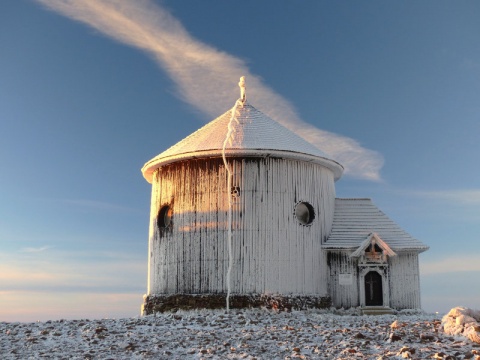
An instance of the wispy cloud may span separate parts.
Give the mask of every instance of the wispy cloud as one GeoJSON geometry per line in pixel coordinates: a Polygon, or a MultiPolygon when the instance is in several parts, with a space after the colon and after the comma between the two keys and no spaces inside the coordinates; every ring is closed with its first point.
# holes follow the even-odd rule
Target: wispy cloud
{"type": "Polygon", "coordinates": [[[6,291],[0,290],[0,321],[14,322],[21,321],[25,322],[53,320],[58,319],[111,318],[115,318],[134,317],[139,315],[139,310],[142,299],[141,292],[112,292],[108,293],[90,292],[54,292],[39,290],[24,290],[6,291]]]}
{"type": "Polygon", "coordinates": [[[430,275],[446,273],[463,272],[480,272],[480,263],[477,255],[455,255],[448,257],[444,258],[440,258],[433,261],[422,261],[421,266],[421,275],[430,275]]]}
{"type": "Polygon", "coordinates": [[[112,292],[128,289],[139,289],[146,278],[146,269],[145,260],[141,257],[119,251],[105,252],[94,254],[87,252],[73,252],[53,250],[47,254],[33,257],[28,254],[23,254],[0,253],[0,282],[2,290],[46,290],[54,292],[63,291],[73,291],[80,292],[91,291],[112,292]]]}
{"type": "Polygon", "coordinates": [[[22,252],[0,252],[0,321],[30,321],[62,318],[105,317],[121,317],[138,315],[139,307],[142,301],[142,295],[146,290],[146,276],[147,270],[144,258],[124,250],[115,249],[93,253],[89,251],[61,251],[55,248],[40,254],[33,254],[22,252]]]}
{"type": "Polygon", "coordinates": [[[47,250],[53,248],[50,246],[44,246],[40,247],[26,247],[21,249],[21,252],[30,253],[38,253],[43,252],[47,250]]]}
{"type": "Polygon", "coordinates": [[[480,189],[463,189],[461,190],[457,190],[423,191],[419,191],[413,192],[414,195],[439,200],[457,203],[467,205],[480,205],[480,189]]]}
{"type": "Polygon", "coordinates": [[[301,120],[291,104],[263,83],[259,77],[250,73],[244,61],[201,42],[190,35],[179,21],[164,9],[148,0],[127,1],[123,0],[37,0],[37,1],[66,16],[89,25],[104,34],[121,42],[140,49],[152,55],[161,68],[165,70],[177,86],[178,94],[183,100],[211,117],[218,116],[233,105],[232,95],[238,92],[237,81],[240,76],[245,75],[249,84],[247,93],[256,107],[291,130],[295,132],[337,160],[345,166],[345,172],[354,177],[376,181],[380,180],[380,170],[383,165],[383,158],[379,153],[364,148],[353,139],[319,129],[301,120]]]}

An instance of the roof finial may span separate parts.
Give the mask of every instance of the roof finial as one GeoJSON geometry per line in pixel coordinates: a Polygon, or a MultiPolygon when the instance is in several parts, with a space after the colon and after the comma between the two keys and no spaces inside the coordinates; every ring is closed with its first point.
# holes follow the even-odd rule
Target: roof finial
{"type": "Polygon", "coordinates": [[[245,102],[246,98],[246,87],[245,76],[241,76],[243,77],[240,77],[240,80],[238,84],[240,88],[240,93],[241,95],[240,100],[243,102],[245,102]]]}

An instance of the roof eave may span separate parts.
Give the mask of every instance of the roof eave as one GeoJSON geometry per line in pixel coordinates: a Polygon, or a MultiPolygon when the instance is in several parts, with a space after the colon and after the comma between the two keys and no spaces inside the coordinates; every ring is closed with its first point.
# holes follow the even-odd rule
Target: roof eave
{"type": "MultiPolygon", "coordinates": [[[[329,169],[333,172],[335,181],[341,177],[344,169],[342,165],[331,159],[298,152],[268,149],[226,149],[225,152],[226,156],[231,157],[269,157],[282,158],[319,164],[329,169]]],[[[152,183],[153,174],[155,170],[163,166],[176,162],[199,158],[215,158],[222,157],[222,150],[214,149],[216,150],[205,150],[172,155],[173,156],[161,157],[156,157],[146,163],[141,170],[144,177],[149,183],[152,183]]]]}
{"type": "MultiPolygon", "coordinates": [[[[414,251],[415,252],[421,253],[428,250],[430,246],[424,246],[422,247],[407,247],[403,248],[395,247],[391,247],[391,249],[397,253],[408,252],[414,251]]],[[[321,247],[326,250],[335,250],[352,251],[356,251],[358,248],[358,246],[349,246],[333,245],[325,244],[321,247]]]]}

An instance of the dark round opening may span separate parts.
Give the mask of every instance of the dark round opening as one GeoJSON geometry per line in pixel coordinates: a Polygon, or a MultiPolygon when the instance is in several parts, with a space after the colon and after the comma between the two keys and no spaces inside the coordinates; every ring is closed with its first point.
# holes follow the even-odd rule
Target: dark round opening
{"type": "Polygon", "coordinates": [[[310,225],[313,221],[315,217],[314,209],[313,209],[312,205],[307,202],[299,202],[295,207],[295,215],[298,221],[303,225],[310,225]]]}
{"type": "Polygon", "coordinates": [[[166,228],[170,226],[171,225],[173,212],[171,207],[168,205],[164,205],[160,210],[157,219],[157,226],[160,228],[166,228]]]}

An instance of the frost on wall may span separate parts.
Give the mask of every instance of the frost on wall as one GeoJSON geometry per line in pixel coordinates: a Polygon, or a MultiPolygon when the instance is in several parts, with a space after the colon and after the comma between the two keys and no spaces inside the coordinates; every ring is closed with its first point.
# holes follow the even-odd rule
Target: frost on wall
{"type": "Polygon", "coordinates": [[[396,309],[418,309],[421,307],[420,298],[420,287],[419,272],[418,253],[410,252],[398,253],[398,255],[389,259],[390,291],[390,306],[396,309]]]}
{"type": "MultiPolygon", "coordinates": [[[[232,294],[308,294],[327,295],[327,269],[321,247],[323,241],[331,230],[335,195],[333,175],[331,171],[315,164],[274,158],[245,158],[241,159],[229,159],[233,170],[232,185],[239,191],[232,205],[233,261],[231,278],[232,294]],[[294,216],[295,205],[301,201],[308,201],[316,211],[315,221],[305,227],[294,216]]],[[[149,294],[183,294],[226,293],[226,276],[228,264],[227,236],[228,228],[228,197],[232,196],[231,189],[227,189],[227,174],[220,158],[175,163],[162,167],[153,180],[149,276],[149,294]],[[166,204],[171,204],[173,212],[170,228],[161,230],[156,225],[159,212],[166,204]]]]}
{"type": "Polygon", "coordinates": [[[351,251],[329,251],[327,257],[327,262],[329,269],[329,293],[332,298],[333,306],[340,308],[347,308],[359,306],[358,277],[358,273],[357,260],[350,257],[351,251]],[[347,277],[349,281],[343,281],[341,280],[347,277]]]}

